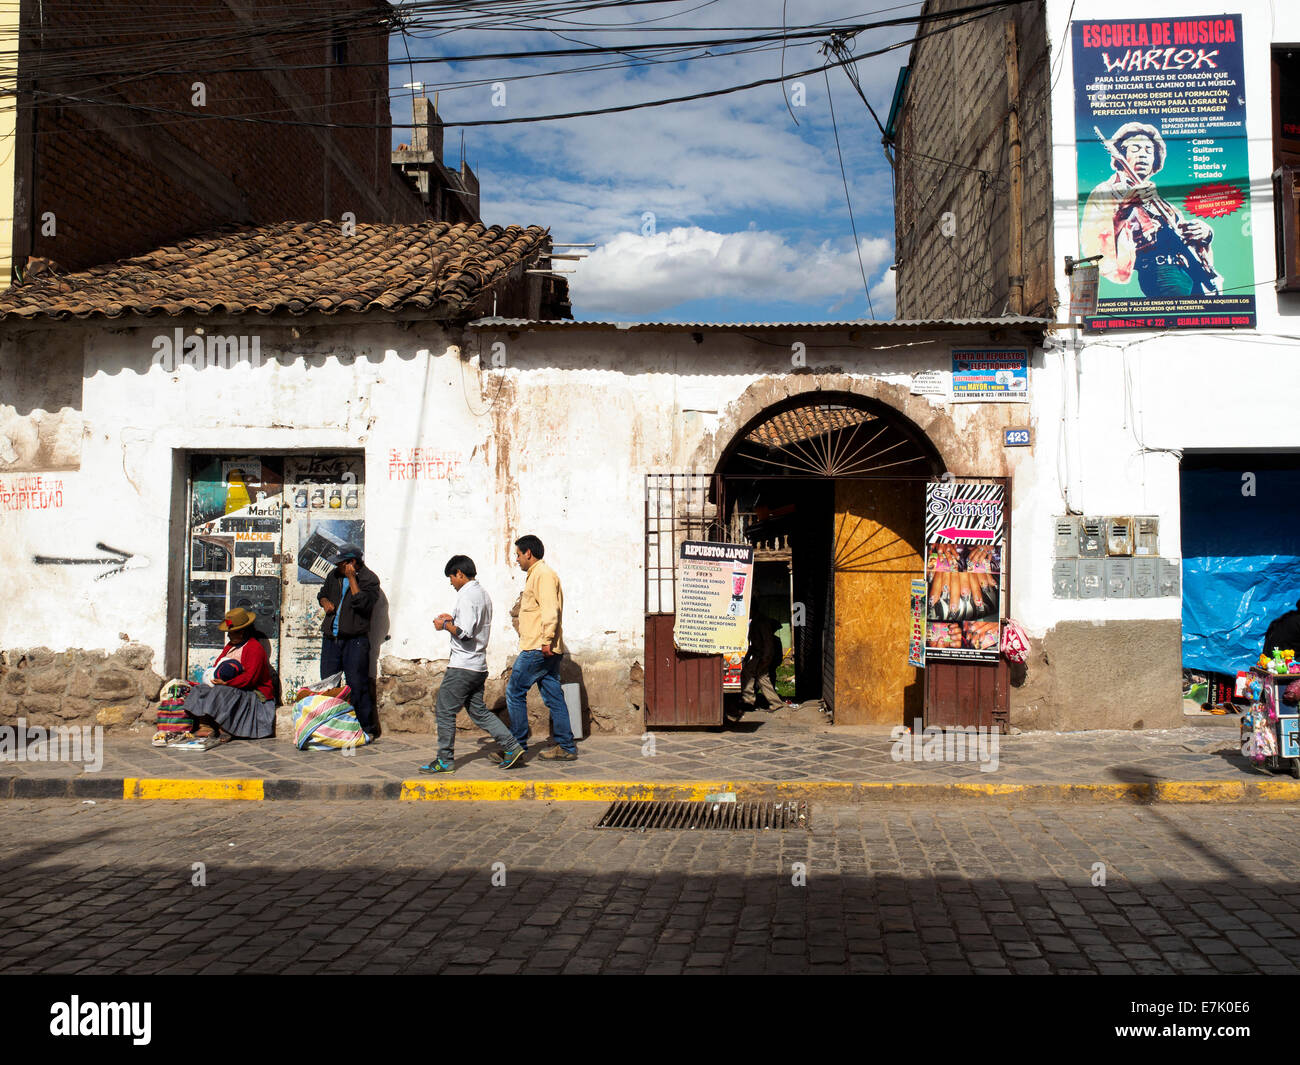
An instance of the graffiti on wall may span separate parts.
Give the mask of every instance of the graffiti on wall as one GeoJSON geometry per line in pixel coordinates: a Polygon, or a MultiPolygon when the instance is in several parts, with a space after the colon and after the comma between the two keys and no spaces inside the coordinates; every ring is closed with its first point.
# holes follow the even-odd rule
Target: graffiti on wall
{"type": "Polygon", "coordinates": [[[95,577],[96,581],[120,574],[126,570],[145,568],[149,563],[149,559],[145,556],[111,547],[102,542],[97,542],[94,547],[106,555],[89,558],[76,558],[40,555],[33,555],[33,562],[37,565],[53,565],[68,566],[87,565],[109,567],[95,577]]]}
{"type": "Polygon", "coordinates": [[[62,480],[39,475],[15,477],[5,481],[0,481],[0,509],[11,511],[57,509],[62,508],[64,500],[62,480]]]}
{"type": "Polygon", "coordinates": [[[429,480],[457,481],[462,477],[463,456],[455,452],[446,452],[428,448],[414,447],[402,449],[389,448],[388,475],[390,480],[429,480]]]}

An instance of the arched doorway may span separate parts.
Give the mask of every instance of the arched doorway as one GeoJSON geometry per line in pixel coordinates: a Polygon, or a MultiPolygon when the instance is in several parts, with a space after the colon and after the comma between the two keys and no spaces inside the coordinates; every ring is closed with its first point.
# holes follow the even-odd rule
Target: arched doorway
{"type": "Polygon", "coordinates": [[[724,540],[755,546],[755,592],[751,611],[770,619],[793,654],[795,696],[799,701],[822,699],[838,724],[900,724],[921,716],[924,699],[921,673],[906,661],[911,622],[908,606],[911,580],[924,575],[925,484],[945,470],[941,454],[914,423],[885,402],[848,392],[816,392],[790,396],[760,411],[736,432],[719,457],[713,481],[724,540]]]}

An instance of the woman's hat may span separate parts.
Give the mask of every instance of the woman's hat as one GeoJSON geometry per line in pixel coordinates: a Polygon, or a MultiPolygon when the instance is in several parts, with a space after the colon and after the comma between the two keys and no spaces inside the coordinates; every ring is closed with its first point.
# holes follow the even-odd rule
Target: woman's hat
{"type": "Polygon", "coordinates": [[[253,624],[256,620],[257,615],[241,607],[230,610],[226,613],[223,622],[218,626],[221,631],[233,631],[245,628],[253,624]]]}

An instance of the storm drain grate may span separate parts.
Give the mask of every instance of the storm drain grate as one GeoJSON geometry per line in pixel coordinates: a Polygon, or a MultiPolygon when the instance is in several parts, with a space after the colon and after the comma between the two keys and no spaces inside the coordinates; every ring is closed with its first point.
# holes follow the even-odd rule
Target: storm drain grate
{"type": "Polygon", "coordinates": [[[736,802],[635,800],[615,802],[608,808],[595,827],[629,830],[665,829],[670,830],[806,830],[810,822],[808,802],[736,802]]]}

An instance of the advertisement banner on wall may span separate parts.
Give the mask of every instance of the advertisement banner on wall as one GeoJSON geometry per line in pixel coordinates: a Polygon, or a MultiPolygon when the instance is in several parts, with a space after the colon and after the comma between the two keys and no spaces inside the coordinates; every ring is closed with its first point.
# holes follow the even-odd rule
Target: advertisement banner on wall
{"type": "Polygon", "coordinates": [[[926,606],[927,592],[927,580],[915,577],[911,582],[910,594],[911,610],[911,630],[909,640],[908,664],[922,669],[925,663],[926,606]]]}
{"type": "Polygon", "coordinates": [[[703,654],[744,655],[748,642],[748,620],[753,570],[753,546],[686,540],[681,545],[676,583],[677,597],[675,605],[674,643],[678,651],[703,654]]]}
{"type": "Polygon", "coordinates": [[[1083,323],[1093,330],[1250,327],[1256,324],[1241,15],[1084,22],[1072,23],[1081,258],[1100,256],[1098,307],[1083,323]]]}
{"type": "Polygon", "coordinates": [[[952,349],[952,402],[1028,402],[1028,350],[1024,348],[999,348],[952,349]]]}
{"type": "Polygon", "coordinates": [[[999,652],[1004,544],[1003,485],[986,483],[931,482],[926,484],[926,623],[925,662],[997,662],[999,652]]]}

